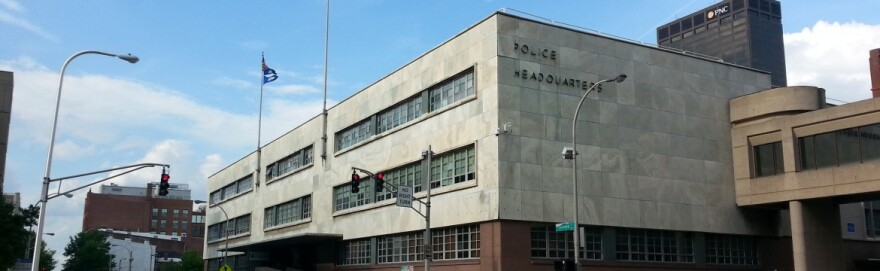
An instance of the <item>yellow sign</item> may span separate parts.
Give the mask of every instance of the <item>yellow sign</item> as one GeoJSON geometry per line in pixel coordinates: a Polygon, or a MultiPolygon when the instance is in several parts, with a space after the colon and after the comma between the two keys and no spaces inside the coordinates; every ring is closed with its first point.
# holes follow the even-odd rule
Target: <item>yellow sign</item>
{"type": "Polygon", "coordinates": [[[219,271],[233,271],[233,270],[228,264],[224,264],[224,265],[220,267],[219,271]]]}

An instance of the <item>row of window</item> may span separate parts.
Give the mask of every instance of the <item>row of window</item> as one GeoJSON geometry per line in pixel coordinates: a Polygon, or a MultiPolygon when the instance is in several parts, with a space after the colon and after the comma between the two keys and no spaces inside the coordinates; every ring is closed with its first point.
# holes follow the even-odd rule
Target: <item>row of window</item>
{"type": "MultiPolygon", "coordinates": [[[[151,227],[152,229],[161,228],[167,228],[167,221],[163,219],[161,220],[152,219],[151,222],[151,227]]],[[[173,220],[171,224],[172,224],[172,229],[177,229],[179,228],[185,230],[187,229],[188,222],[186,221],[181,221],[173,220]]]]}
{"type": "MultiPolygon", "coordinates": [[[[424,254],[424,237],[423,232],[408,233],[346,241],[340,246],[339,265],[359,265],[375,263],[389,263],[414,262],[423,260],[424,254]],[[372,239],[376,241],[376,255],[373,259],[372,239]]],[[[431,250],[433,260],[475,259],[480,257],[480,236],[479,225],[466,225],[435,229],[431,230],[432,239],[431,250]]]]}
{"type": "Polygon", "coordinates": [[[375,115],[369,117],[335,134],[335,151],[339,151],[355,145],[368,139],[373,135],[379,134],[416,119],[425,113],[435,111],[470,96],[475,93],[473,68],[416,94],[410,98],[375,115]]]}
{"type": "MultiPolygon", "coordinates": [[[[800,170],[808,170],[840,166],[841,165],[861,163],[880,159],[880,123],[845,129],[819,134],[801,137],[797,138],[798,154],[798,166],[800,170]]],[[[782,146],[780,141],[753,146],[754,170],[756,177],[770,176],[784,173],[782,146]]]]}
{"type": "Polygon", "coordinates": [[[297,151],[290,155],[270,164],[266,168],[265,177],[268,182],[289,173],[312,164],[313,160],[313,148],[311,144],[309,146],[297,151]]]}
{"type": "MultiPolygon", "coordinates": [[[[668,37],[701,25],[707,21],[707,13],[698,13],[691,17],[685,18],[663,27],[657,30],[658,40],[662,40],[668,37]]],[[[776,2],[769,2],[765,0],[752,0],[749,4],[750,9],[749,12],[750,13],[757,17],[759,10],[761,15],[778,19],[781,17],[780,3],[776,2]]],[[[745,7],[743,0],[733,0],[732,5],[731,12],[738,11],[736,15],[744,17],[744,11],[739,11],[745,7]]],[[[729,23],[730,16],[722,17],[721,21],[727,19],[729,23]]],[[[711,17],[713,18],[708,18],[711,25],[711,20],[718,17],[711,17]]]]}
{"type": "MultiPolygon", "coordinates": [[[[432,172],[430,182],[432,188],[438,188],[468,181],[475,180],[475,152],[474,145],[434,156],[431,164],[432,172]]],[[[334,187],[334,211],[344,210],[395,197],[391,191],[376,192],[374,188],[374,182],[370,180],[360,182],[360,191],[352,194],[350,185],[346,184],[334,187]]],[[[409,186],[414,187],[414,191],[418,192],[422,190],[424,174],[421,169],[426,160],[420,160],[385,172],[385,181],[395,186],[409,186]]]]}
{"type": "Polygon", "coordinates": [[[251,221],[250,213],[245,215],[230,219],[226,221],[211,225],[208,228],[208,236],[207,241],[212,241],[222,239],[228,236],[233,236],[250,233],[250,227],[251,221]]]}
{"type": "MultiPolygon", "coordinates": [[[[753,237],[721,234],[710,234],[696,235],[690,232],[682,232],[662,230],[619,228],[615,228],[610,232],[614,234],[616,260],[623,261],[683,263],[693,263],[695,258],[694,243],[696,238],[704,238],[706,262],[710,264],[741,265],[758,265],[758,252],[756,243],[753,237]]],[[[573,258],[574,254],[572,231],[556,232],[554,225],[533,225],[531,229],[531,257],[536,258],[565,259],[573,258]]],[[[588,260],[603,260],[602,228],[594,226],[582,227],[584,234],[579,257],[588,260]]]]}
{"type": "MultiPolygon", "coordinates": [[[[185,209],[172,209],[173,217],[174,218],[180,218],[182,213],[182,217],[185,218],[189,215],[189,210],[185,209]]],[[[152,208],[151,217],[155,218],[160,216],[160,209],[158,208],[152,208]]],[[[162,207],[161,212],[161,217],[168,217],[168,209],[162,207]]]]}
{"type": "Polygon", "coordinates": [[[229,199],[239,194],[252,190],[253,180],[253,176],[249,174],[249,175],[210,193],[210,204],[215,204],[229,199]]]}
{"type": "Polygon", "coordinates": [[[277,205],[265,208],[263,228],[267,228],[287,224],[310,218],[311,204],[311,196],[306,196],[277,205]]]}

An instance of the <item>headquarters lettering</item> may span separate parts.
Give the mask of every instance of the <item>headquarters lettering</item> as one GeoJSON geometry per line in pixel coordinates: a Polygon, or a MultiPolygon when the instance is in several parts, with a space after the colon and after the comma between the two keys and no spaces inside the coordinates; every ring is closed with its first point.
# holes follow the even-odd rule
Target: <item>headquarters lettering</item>
{"type": "MultiPolygon", "coordinates": [[[[524,69],[522,70],[518,70],[514,72],[515,77],[519,77],[523,79],[535,80],[541,82],[571,87],[580,88],[585,90],[593,86],[595,83],[584,80],[577,79],[571,78],[567,78],[556,75],[550,74],[546,74],[539,72],[530,72],[524,69]]],[[[601,91],[602,87],[601,85],[595,90],[601,91]]]]}

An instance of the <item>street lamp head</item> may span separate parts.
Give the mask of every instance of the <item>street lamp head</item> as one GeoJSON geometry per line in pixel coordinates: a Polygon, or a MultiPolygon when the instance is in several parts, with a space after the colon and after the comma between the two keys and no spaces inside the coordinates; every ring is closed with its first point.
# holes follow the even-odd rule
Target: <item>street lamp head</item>
{"type": "Polygon", "coordinates": [[[193,202],[196,204],[200,204],[207,203],[206,201],[200,200],[194,200],[193,202]]]}
{"type": "Polygon", "coordinates": [[[118,55],[117,57],[128,62],[133,64],[138,62],[139,60],[140,59],[136,56],[133,56],[129,54],[130,55],[118,55]]]}
{"type": "Polygon", "coordinates": [[[46,235],[53,236],[56,234],[52,233],[43,233],[46,235]]]}
{"type": "Polygon", "coordinates": [[[614,80],[616,83],[620,83],[624,81],[627,77],[627,75],[623,74],[618,75],[615,79],[614,77],[614,80]]]}
{"type": "Polygon", "coordinates": [[[67,193],[63,194],[63,195],[68,198],[72,198],[73,196],[73,195],[69,193],[67,193]]]}

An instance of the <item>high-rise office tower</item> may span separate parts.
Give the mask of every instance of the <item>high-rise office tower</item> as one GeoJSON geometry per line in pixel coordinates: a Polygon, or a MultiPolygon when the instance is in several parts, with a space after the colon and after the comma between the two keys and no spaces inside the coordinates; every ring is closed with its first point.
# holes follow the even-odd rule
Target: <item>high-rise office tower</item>
{"type": "Polygon", "coordinates": [[[869,50],[869,65],[871,81],[871,88],[872,94],[874,98],[880,97],[880,48],[869,50]]]}
{"type": "Polygon", "coordinates": [[[657,28],[657,44],[663,47],[668,47],[721,58],[723,61],[766,71],[771,73],[771,85],[776,86],[787,86],[780,2],[775,0],[727,0],[710,6],[657,28]]]}

